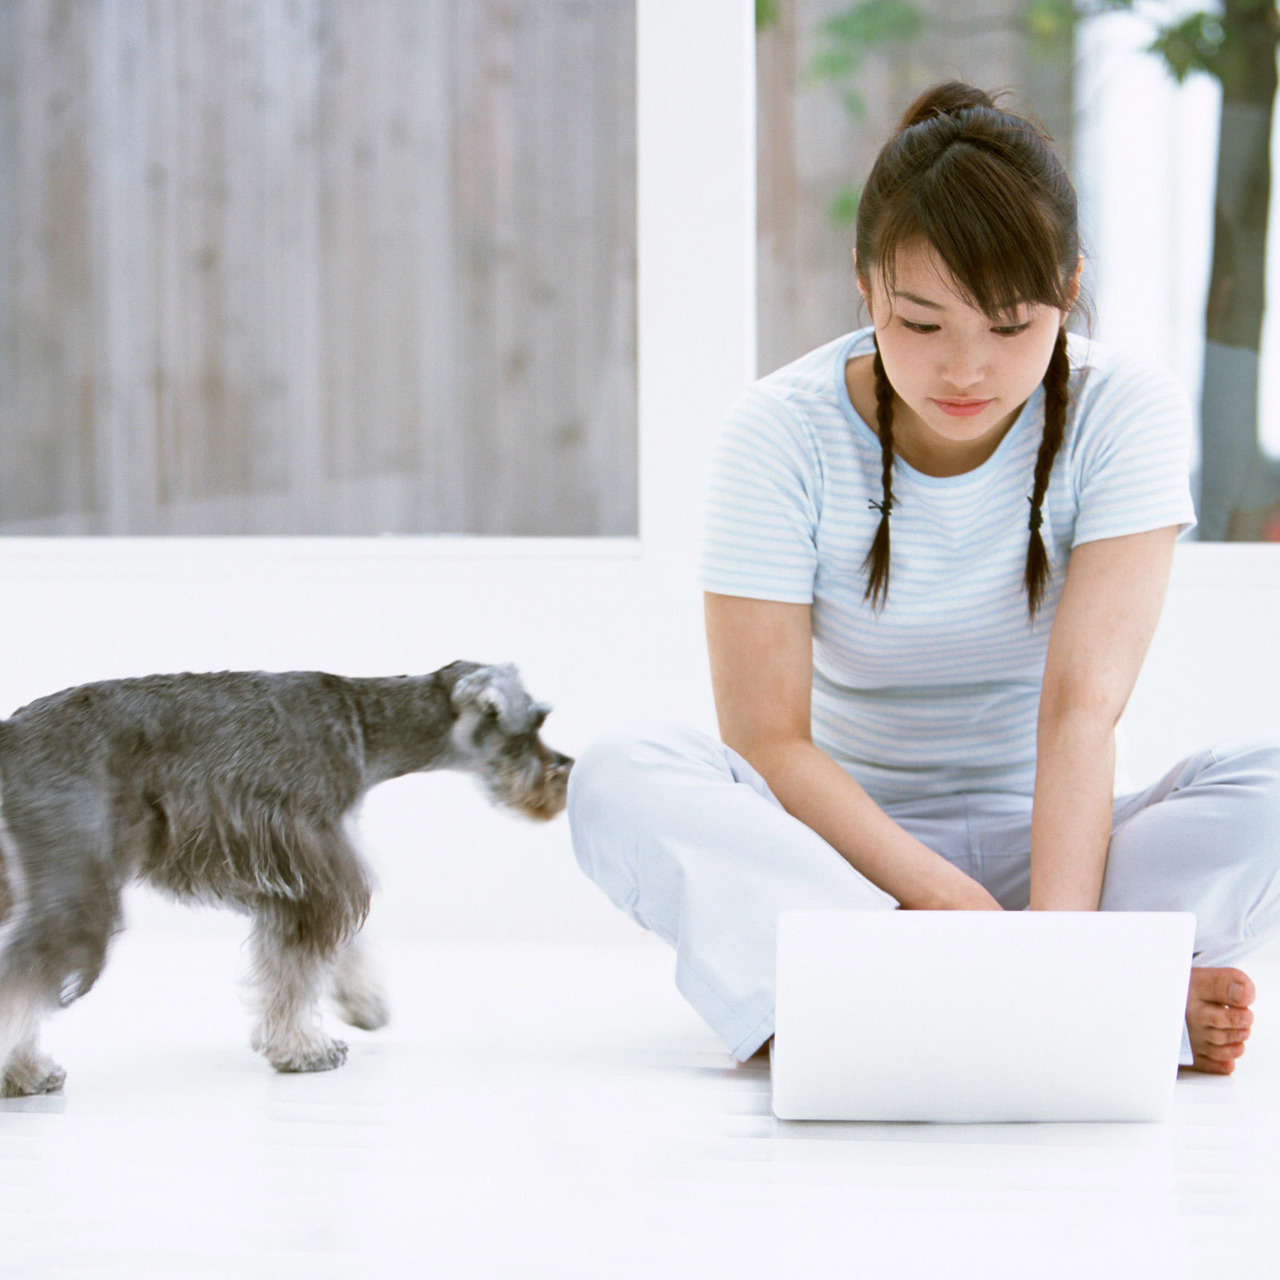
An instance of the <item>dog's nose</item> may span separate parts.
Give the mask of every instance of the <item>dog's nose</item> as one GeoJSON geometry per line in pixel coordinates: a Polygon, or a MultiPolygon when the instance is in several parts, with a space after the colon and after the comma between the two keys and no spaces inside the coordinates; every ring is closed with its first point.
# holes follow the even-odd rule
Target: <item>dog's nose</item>
{"type": "Polygon", "coordinates": [[[567,774],[574,763],[574,759],[557,752],[553,752],[551,762],[553,767],[562,771],[567,774]]]}

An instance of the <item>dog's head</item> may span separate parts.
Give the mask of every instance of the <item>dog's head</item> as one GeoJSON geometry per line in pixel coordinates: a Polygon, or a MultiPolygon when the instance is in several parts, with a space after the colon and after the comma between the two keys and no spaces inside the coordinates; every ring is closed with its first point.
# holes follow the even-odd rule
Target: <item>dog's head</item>
{"type": "Polygon", "coordinates": [[[452,684],[451,699],[456,718],[451,737],[462,767],[474,771],[493,802],[543,821],[554,817],[564,809],[568,775],[574,760],[546,746],[538,733],[551,707],[533,700],[524,689],[514,664],[485,666],[457,662],[458,673],[452,684]]]}

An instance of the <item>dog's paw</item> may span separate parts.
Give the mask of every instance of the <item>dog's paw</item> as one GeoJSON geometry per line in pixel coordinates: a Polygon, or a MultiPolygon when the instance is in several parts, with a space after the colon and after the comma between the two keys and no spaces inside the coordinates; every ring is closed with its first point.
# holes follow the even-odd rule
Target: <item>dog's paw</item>
{"type": "Polygon", "coordinates": [[[46,1057],[9,1064],[0,1083],[0,1097],[10,1098],[54,1093],[62,1090],[66,1077],[66,1070],[46,1057]]]}
{"type": "Polygon", "coordinates": [[[335,1069],[343,1065],[347,1058],[348,1048],[345,1042],[337,1040],[324,1040],[303,1049],[296,1049],[287,1053],[274,1052],[266,1049],[266,1056],[276,1071],[284,1073],[320,1072],[335,1069]]]}
{"type": "Polygon", "coordinates": [[[379,1030],[387,1024],[390,1016],[389,1007],[381,992],[371,989],[341,990],[335,994],[335,1002],[338,1013],[346,1023],[359,1029],[369,1031],[379,1030]]]}

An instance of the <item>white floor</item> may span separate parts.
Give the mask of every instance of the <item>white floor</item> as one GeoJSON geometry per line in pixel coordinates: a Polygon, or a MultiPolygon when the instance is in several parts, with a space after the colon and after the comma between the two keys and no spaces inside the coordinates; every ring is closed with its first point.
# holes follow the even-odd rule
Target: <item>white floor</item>
{"type": "Polygon", "coordinates": [[[671,957],[655,942],[631,946],[403,944],[381,948],[396,1019],[380,1034],[351,1033],[348,1065],[320,1076],[277,1076],[246,1047],[248,1022],[237,981],[244,960],[234,937],[123,935],[97,989],[50,1024],[47,1045],[70,1072],[64,1095],[0,1102],[0,1277],[46,1278],[471,1277],[948,1277],[1271,1277],[1280,1270],[1280,962],[1252,965],[1260,990],[1258,1027],[1240,1070],[1229,1080],[1182,1073],[1173,1121],[1164,1125],[803,1125],[773,1119],[766,1063],[736,1066],[673,990],[671,957]]]}

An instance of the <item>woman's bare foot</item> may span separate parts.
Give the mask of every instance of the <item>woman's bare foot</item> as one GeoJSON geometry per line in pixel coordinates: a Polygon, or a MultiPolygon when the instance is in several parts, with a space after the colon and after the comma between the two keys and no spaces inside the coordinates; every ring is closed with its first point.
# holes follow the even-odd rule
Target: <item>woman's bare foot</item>
{"type": "Polygon", "coordinates": [[[1196,1070],[1228,1075],[1234,1070],[1236,1061],[1244,1052],[1254,1015],[1248,1007],[1256,997],[1256,987],[1246,974],[1236,968],[1192,968],[1186,1020],[1196,1070]]]}

